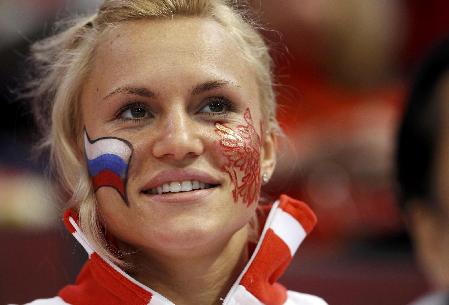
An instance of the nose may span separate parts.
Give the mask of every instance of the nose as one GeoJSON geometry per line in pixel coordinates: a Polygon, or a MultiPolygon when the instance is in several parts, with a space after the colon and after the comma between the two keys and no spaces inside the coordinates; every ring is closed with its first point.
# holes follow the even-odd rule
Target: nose
{"type": "Polygon", "coordinates": [[[201,155],[204,150],[204,146],[194,121],[184,109],[172,110],[163,120],[162,128],[157,132],[160,134],[153,146],[153,155],[157,158],[165,158],[179,161],[201,155]]]}

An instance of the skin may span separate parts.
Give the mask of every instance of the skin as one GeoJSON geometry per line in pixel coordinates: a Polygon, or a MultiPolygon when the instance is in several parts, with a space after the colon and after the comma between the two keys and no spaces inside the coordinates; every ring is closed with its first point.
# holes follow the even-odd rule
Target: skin
{"type": "MultiPolygon", "coordinates": [[[[429,202],[422,202],[423,199],[417,199],[410,203],[409,220],[409,224],[415,246],[418,259],[432,286],[436,289],[441,290],[445,290],[449,289],[449,187],[449,120],[442,120],[440,134],[435,157],[435,171],[434,175],[435,183],[435,194],[439,207],[438,209],[430,208],[434,205],[429,202]]],[[[436,102],[439,103],[441,119],[449,117],[449,73],[439,81],[435,94],[436,102]]]]}
{"type": "MultiPolygon", "coordinates": [[[[137,267],[128,271],[138,280],[166,296],[177,304],[219,304],[247,261],[246,245],[248,238],[250,219],[254,216],[257,200],[248,205],[240,196],[235,203],[232,193],[234,186],[224,169],[227,159],[216,130],[217,121],[232,129],[245,124],[244,113],[249,108],[260,142],[259,153],[260,176],[265,172],[271,175],[275,164],[275,135],[270,132],[261,133],[259,126],[263,121],[255,76],[241,56],[241,51],[230,35],[217,22],[204,18],[176,18],[172,20],[137,21],[124,23],[104,34],[97,48],[92,70],[84,86],[81,97],[81,109],[84,125],[93,139],[101,137],[117,137],[129,141],[133,147],[133,156],[129,166],[127,187],[128,207],[115,189],[103,186],[96,193],[100,215],[107,230],[117,239],[120,246],[131,253],[124,258],[137,267]],[[163,203],[152,200],[141,192],[150,179],[162,171],[176,169],[198,169],[206,172],[219,181],[219,185],[208,196],[198,200],[182,203],[163,203]],[[151,115],[137,121],[126,120],[130,111],[120,113],[120,109],[136,101],[142,104],[151,115]],[[211,116],[209,103],[218,97],[224,97],[232,103],[232,108],[211,116]],[[136,90],[118,89],[127,87],[140,88],[136,90]]],[[[239,181],[245,173],[237,169],[239,181]]]]}

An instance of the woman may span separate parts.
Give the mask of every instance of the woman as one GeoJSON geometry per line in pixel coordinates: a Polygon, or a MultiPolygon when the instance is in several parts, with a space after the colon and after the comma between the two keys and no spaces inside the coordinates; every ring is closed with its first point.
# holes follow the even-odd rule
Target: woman
{"type": "Polygon", "coordinates": [[[30,89],[36,100],[38,120],[48,130],[46,138],[62,189],[72,205],[65,215],[65,224],[90,255],[75,284],[63,288],[55,298],[35,301],[31,304],[246,304],[326,304],[319,298],[286,290],[275,282],[290,261],[299,244],[315,224],[315,216],[304,204],[284,196],[270,210],[258,208],[261,185],[269,180],[275,166],[275,146],[278,129],[272,85],[271,62],[266,45],[246,17],[225,1],[141,0],[112,0],[104,2],[97,14],[81,21],[58,35],[36,45],[34,51],[42,76],[30,89]]]}

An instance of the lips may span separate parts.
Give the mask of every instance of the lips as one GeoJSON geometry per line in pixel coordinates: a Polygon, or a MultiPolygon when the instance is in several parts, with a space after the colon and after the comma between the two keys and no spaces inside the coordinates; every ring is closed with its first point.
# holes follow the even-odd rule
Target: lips
{"type": "Polygon", "coordinates": [[[189,192],[213,188],[218,186],[221,184],[219,180],[215,178],[203,171],[191,169],[179,169],[177,170],[168,170],[160,172],[155,176],[143,187],[141,192],[147,195],[168,195],[178,193],[189,192]]]}

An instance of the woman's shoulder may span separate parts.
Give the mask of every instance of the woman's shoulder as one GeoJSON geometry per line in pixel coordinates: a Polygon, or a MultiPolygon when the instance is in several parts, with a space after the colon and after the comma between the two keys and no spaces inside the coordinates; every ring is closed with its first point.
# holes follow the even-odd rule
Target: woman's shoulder
{"type": "Polygon", "coordinates": [[[287,298],[288,296],[287,302],[284,303],[284,305],[329,305],[321,298],[313,295],[292,291],[288,291],[287,294],[287,298]]]}
{"type": "MultiPolygon", "coordinates": [[[[24,305],[70,305],[70,304],[65,302],[62,298],[58,297],[52,297],[54,298],[42,299],[38,299],[24,305]]],[[[12,305],[14,304],[9,304],[12,305]]]]}

